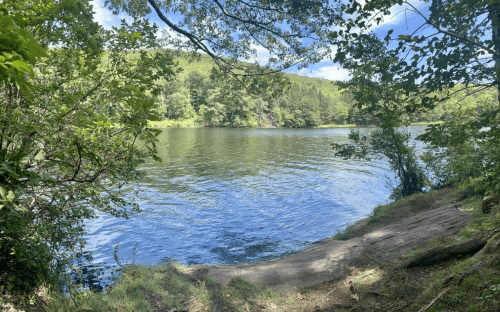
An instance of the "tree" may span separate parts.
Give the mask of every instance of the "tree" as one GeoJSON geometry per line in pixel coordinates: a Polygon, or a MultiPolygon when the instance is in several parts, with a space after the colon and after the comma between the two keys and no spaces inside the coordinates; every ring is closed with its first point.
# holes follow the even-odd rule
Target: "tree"
{"type": "Polygon", "coordinates": [[[414,100],[414,95],[408,91],[408,82],[392,74],[397,66],[393,61],[393,57],[382,42],[378,41],[374,34],[359,37],[356,42],[351,44],[352,50],[360,54],[356,60],[349,59],[344,61],[346,66],[352,72],[352,79],[346,83],[340,83],[340,87],[348,89],[356,100],[356,105],[360,115],[365,118],[371,118],[380,128],[370,134],[370,138],[360,136],[359,132],[352,132],[349,137],[355,144],[332,144],[337,156],[348,158],[368,158],[372,155],[384,155],[388,160],[392,170],[394,170],[398,179],[398,184],[393,190],[391,197],[396,199],[409,196],[417,192],[421,192],[426,185],[427,180],[417,160],[414,149],[409,143],[410,135],[404,126],[408,126],[408,119],[402,118],[406,104],[414,100]],[[366,45],[370,45],[370,50],[363,51],[366,45]]]}
{"type": "MultiPolygon", "coordinates": [[[[164,42],[208,53],[219,67],[219,77],[233,76],[250,91],[267,88],[283,78],[271,79],[266,75],[300,63],[304,65],[321,59],[331,51],[324,37],[325,32],[339,17],[338,6],[329,2],[285,0],[273,1],[240,0],[168,1],[137,1],[105,0],[106,5],[116,13],[127,12],[132,21],[121,20],[121,25],[106,31],[94,21],[89,0],[56,1],[50,0],[5,0],[0,3],[0,84],[1,102],[0,111],[0,282],[10,290],[27,289],[51,276],[57,276],[55,270],[83,244],[81,236],[84,232],[83,220],[100,211],[126,217],[138,208],[120,196],[120,187],[141,175],[135,168],[147,157],[156,158],[155,141],[159,131],[147,128],[147,119],[155,119],[154,102],[161,91],[160,80],[171,80],[177,73],[171,54],[161,48],[156,38],[158,27],[149,23],[146,15],[153,11],[173,31],[187,38],[187,43],[167,36],[164,42]],[[257,47],[264,47],[270,54],[268,62],[259,67],[257,47]],[[166,13],[180,13],[182,21],[176,25],[166,17],[166,13]],[[253,65],[244,65],[238,60],[253,60],[253,65]]],[[[250,99],[237,95],[238,99],[249,104],[230,111],[231,124],[242,124],[242,118],[251,123],[248,114],[255,106],[250,99]]],[[[227,114],[229,110],[217,109],[218,113],[227,114]]],[[[202,113],[206,106],[199,104],[202,113]]]]}
{"type": "MultiPolygon", "coordinates": [[[[355,16],[343,23],[344,29],[331,32],[331,38],[340,45],[334,60],[347,64],[352,71],[360,74],[368,68],[378,79],[367,85],[364,98],[357,104],[362,107],[381,102],[369,100],[371,95],[386,88],[392,88],[395,95],[399,96],[399,101],[389,111],[387,125],[393,124],[403,114],[428,110],[446,101],[456,92],[466,92],[466,97],[489,88],[494,88],[496,92],[495,100],[491,99],[495,106],[483,113],[474,112],[471,116],[458,112],[456,118],[451,118],[440,125],[433,126],[419,138],[432,144],[436,154],[427,155],[428,164],[443,161],[436,166],[441,170],[436,172],[441,184],[457,182],[463,187],[470,187],[480,194],[500,192],[500,71],[500,1],[496,0],[437,0],[414,2],[399,0],[374,0],[363,5],[354,0],[345,5],[346,12],[355,16]],[[377,24],[390,14],[397,4],[403,7],[399,11],[413,13],[422,19],[422,24],[395,38],[391,37],[395,29],[390,29],[383,39],[367,32],[371,25],[377,24]],[[383,57],[372,61],[363,61],[364,54],[382,45],[388,48],[383,57]],[[358,45],[359,40],[366,42],[363,46],[358,45]],[[460,90],[453,88],[460,83],[460,90]],[[423,34],[424,29],[432,31],[423,34]]],[[[448,260],[458,253],[475,255],[462,266],[464,270],[448,276],[439,283],[442,288],[447,287],[433,302],[451,288],[457,288],[465,277],[477,273],[488,283],[483,268],[498,266],[500,237],[498,214],[490,216],[482,225],[483,230],[470,240],[459,245],[431,249],[418,254],[395,268],[394,273],[400,269],[448,260]]]]}
{"type": "MultiPolygon", "coordinates": [[[[497,89],[497,106],[460,127],[461,131],[451,122],[431,127],[430,131],[421,138],[435,145],[441,144],[440,135],[446,133],[455,134],[449,141],[453,144],[460,144],[471,138],[471,134],[484,138],[477,142],[485,148],[492,148],[500,144],[500,126],[497,120],[499,114],[500,60],[500,2],[496,0],[464,1],[438,0],[414,2],[398,0],[375,0],[362,5],[357,1],[351,1],[343,6],[346,13],[351,14],[352,18],[340,22],[343,28],[330,32],[330,38],[338,47],[334,60],[339,62],[351,70],[355,78],[360,81],[367,70],[377,79],[369,81],[369,76],[363,85],[365,89],[361,98],[356,98],[359,107],[370,109],[379,99],[372,98],[377,92],[386,89],[390,94],[399,94],[399,104],[388,108],[389,120],[395,120],[404,114],[427,111],[446,101],[456,93],[465,88],[468,96],[489,88],[497,89]],[[394,38],[394,29],[389,30],[383,38],[370,31],[371,27],[382,22],[391,14],[397,12],[404,14],[413,14],[420,19],[421,23],[394,38]],[[384,51],[383,56],[377,58],[373,51],[384,51]],[[489,129],[478,134],[477,129],[489,129]]],[[[487,170],[482,174],[490,176],[488,193],[500,191],[499,157],[493,152],[487,170]]]]}
{"type": "Polygon", "coordinates": [[[325,36],[326,32],[340,17],[339,7],[336,3],[316,0],[299,1],[295,0],[262,1],[258,0],[205,0],[199,1],[179,0],[169,1],[147,0],[149,6],[135,0],[105,0],[105,4],[115,13],[124,12],[135,18],[142,18],[153,11],[165,24],[169,30],[165,34],[164,43],[172,45],[180,49],[203,52],[211,56],[221,71],[239,79],[251,87],[262,83],[262,75],[278,72],[296,65],[303,66],[321,60],[332,52],[325,36]],[[271,55],[266,62],[260,61],[257,48],[264,48],[271,55]],[[181,19],[176,25],[166,16],[171,13],[180,14],[181,19]],[[241,63],[240,60],[252,61],[254,65],[241,63]]]}
{"type": "Polygon", "coordinates": [[[147,119],[155,118],[150,112],[160,85],[156,83],[160,78],[170,80],[175,73],[173,60],[167,52],[141,50],[131,55],[125,51],[157,48],[154,35],[157,29],[144,20],[135,20],[131,25],[125,22],[109,31],[104,30],[92,20],[91,7],[88,0],[67,1],[23,1],[13,0],[0,3],[0,17],[3,21],[0,35],[3,66],[9,70],[8,75],[3,75],[0,84],[0,260],[0,283],[10,290],[25,290],[58,274],[65,267],[58,265],[67,261],[84,243],[81,239],[84,229],[83,221],[94,216],[97,210],[124,217],[137,210],[136,205],[120,197],[120,187],[141,175],[135,168],[147,157],[156,157],[155,142],[159,131],[147,128],[147,119]]]}
{"type": "Polygon", "coordinates": [[[339,48],[334,59],[343,63],[362,58],[361,52],[369,51],[373,45],[396,43],[388,52],[392,58],[392,76],[407,82],[408,91],[418,92],[419,96],[423,97],[421,102],[410,102],[409,109],[414,110],[420,107],[431,108],[436,105],[438,99],[433,92],[444,89],[461,82],[467,87],[478,89],[493,87],[498,89],[500,72],[500,44],[498,40],[498,32],[500,28],[499,13],[500,3],[496,0],[483,0],[479,1],[465,0],[458,1],[442,0],[422,1],[418,3],[399,0],[375,0],[363,5],[356,1],[344,5],[345,12],[356,17],[341,23],[345,28],[341,31],[333,31],[330,35],[339,48]],[[422,23],[408,30],[407,34],[400,34],[397,38],[393,38],[394,29],[389,30],[385,38],[379,38],[368,32],[372,26],[381,22],[396,10],[400,13],[411,13],[421,18],[422,23]],[[359,40],[365,40],[365,47],[361,49],[357,44],[359,40]]]}

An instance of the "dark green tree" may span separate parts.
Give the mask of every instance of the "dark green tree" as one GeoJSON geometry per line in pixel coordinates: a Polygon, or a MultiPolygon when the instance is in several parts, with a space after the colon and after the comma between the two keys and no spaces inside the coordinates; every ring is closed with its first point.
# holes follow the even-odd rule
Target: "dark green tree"
{"type": "Polygon", "coordinates": [[[93,217],[97,211],[125,217],[138,208],[120,196],[120,187],[141,175],[135,168],[147,157],[155,157],[155,141],[159,131],[147,128],[147,120],[155,117],[151,112],[155,96],[159,91],[157,80],[168,79],[175,75],[174,64],[168,53],[142,50],[131,55],[125,51],[157,48],[155,36],[157,29],[145,20],[137,20],[106,31],[93,21],[92,10],[88,0],[66,1],[15,1],[0,2],[2,66],[9,70],[6,76],[4,71],[0,76],[0,282],[5,290],[25,290],[41,282],[57,277],[65,262],[83,245],[84,219],[93,217]]]}
{"type": "MultiPolygon", "coordinates": [[[[446,133],[454,135],[448,139],[451,144],[457,144],[473,138],[469,135],[474,134],[485,138],[476,142],[484,148],[492,148],[500,144],[500,127],[496,119],[499,113],[500,59],[499,33],[500,29],[500,2],[496,0],[463,0],[459,1],[443,0],[423,1],[419,3],[397,0],[376,0],[364,4],[354,1],[344,4],[344,9],[347,14],[351,14],[351,19],[345,18],[341,24],[342,28],[331,32],[329,37],[338,48],[334,60],[349,68],[365,90],[360,97],[356,97],[359,109],[376,111],[377,106],[383,102],[375,99],[382,93],[399,95],[397,105],[387,105],[385,120],[401,120],[402,115],[426,112],[451,98],[454,94],[466,87],[468,95],[490,88],[497,89],[496,107],[472,120],[460,127],[463,131],[458,131],[453,122],[431,127],[429,132],[421,138],[436,146],[442,144],[441,135],[446,133]],[[386,36],[380,37],[369,31],[371,27],[389,18],[397,5],[400,14],[410,13],[421,20],[420,24],[412,23],[414,27],[408,29],[407,33],[394,36],[394,29],[389,30],[386,36]],[[377,80],[367,77],[363,83],[363,76],[366,71],[378,74],[377,80]],[[372,51],[381,51],[381,47],[387,47],[384,51],[383,57],[377,57],[372,51]],[[477,129],[488,129],[479,134],[477,129]]],[[[487,165],[480,169],[484,178],[488,175],[487,192],[500,192],[500,183],[498,171],[499,153],[490,153],[491,157],[487,165]]]]}

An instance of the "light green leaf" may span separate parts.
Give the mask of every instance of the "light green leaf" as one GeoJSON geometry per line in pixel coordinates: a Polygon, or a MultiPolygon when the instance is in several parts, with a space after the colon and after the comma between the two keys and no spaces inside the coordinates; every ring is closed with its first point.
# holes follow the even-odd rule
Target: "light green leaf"
{"type": "Polygon", "coordinates": [[[7,196],[7,200],[12,201],[15,199],[15,195],[14,192],[10,191],[9,192],[7,196]]]}
{"type": "Polygon", "coordinates": [[[6,197],[5,189],[4,188],[0,186],[0,195],[4,200],[8,199],[6,197]]]}

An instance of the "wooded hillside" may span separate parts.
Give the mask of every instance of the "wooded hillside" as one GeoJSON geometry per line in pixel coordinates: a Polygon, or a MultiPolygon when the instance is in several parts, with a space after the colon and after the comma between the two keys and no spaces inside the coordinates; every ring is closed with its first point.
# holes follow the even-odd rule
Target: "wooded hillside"
{"type": "MultiPolygon", "coordinates": [[[[354,106],[355,100],[349,90],[341,89],[338,82],[317,78],[311,78],[294,74],[284,74],[284,78],[288,81],[288,85],[278,84],[257,94],[251,94],[237,83],[214,78],[211,74],[214,64],[208,55],[201,55],[195,60],[189,60],[188,53],[176,52],[179,67],[183,69],[174,81],[163,83],[163,93],[157,97],[156,108],[161,117],[161,121],[170,120],[176,121],[190,119],[201,125],[210,126],[245,127],[316,127],[324,125],[343,125],[347,124],[364,125],[374,125],[378,122],[377,118],[363,114],[354,106]]],[[[421,123],[443,121],[448,117],[450,112],[464,106],[478,112],[484,111],[494,98],[494,92],[489,91],[475,94],[464,99],[465,93],[461,91],[456,93],[450,100],[429,112],[412,114],[402,118],[409,118],[410,123],[421,123]]],[[[458,84],[454,89],[459,90],[458,84]]]]}

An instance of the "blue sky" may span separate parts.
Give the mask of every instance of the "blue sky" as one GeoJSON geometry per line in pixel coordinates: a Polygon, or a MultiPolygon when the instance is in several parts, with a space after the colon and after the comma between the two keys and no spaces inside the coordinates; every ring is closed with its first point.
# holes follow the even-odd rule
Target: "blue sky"
{"type": "MultiPolygon", "coordinates": [[[[391,15],[385,16],[383,21],[378,25],[372,26],[371,30],[381,37],[385,36],[390,29],[394,30],[393,37],[402,34],[410,34],[423,23],[423,18],[417,14],[409,10],[409,6],[396,6],[391,11],[391,15]]],[[[335,64],[330,60],[326,60],[309,66],[299,70],[296,68],[292,68],[286,71],[304,76],[322,78],[333,80],[349,80],[349,72],[335,64]]],[[[93,0],[92,3],[94,7],[94,19],[106,28],[119,25],[119,20],[124,18],[127,19],[126,15],[115,16],[109,11],[102,6],[103,0],[93,0]]],[[[417,0],[408,1],[419,10],[426,15],[430,3],[417,0]]],[[[262,47],[255,46],[259,54],[259,58],[264,61],[270,57],[269,53],[262,47]]],[[[162,29],[167,28],[165,24],[154,14],[150,14],[150,21],[156,23],[162,29]]],[[[166,15],[174,22],[179,20],[179,16],[171,15],[166,15]]],[[[424,30],[422,34],[426,34],[428,30],[424,30]]]]}

